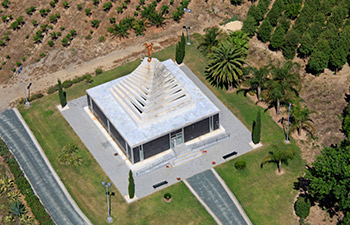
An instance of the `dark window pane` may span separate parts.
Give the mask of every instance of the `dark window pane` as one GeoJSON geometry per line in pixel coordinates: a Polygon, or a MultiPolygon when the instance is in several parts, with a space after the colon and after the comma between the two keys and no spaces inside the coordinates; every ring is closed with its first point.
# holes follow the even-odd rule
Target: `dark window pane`
{"type": "Polygon", "coordinates": [[[185,142],[189,141],[200,136],[209,132],[209,118],[207,118],[205,119],[188,126],[184,128],[184,138],[185,142]]]}
{"type": "Polygon", "coordinates": [[[170,149],[170,143],[169,136],[168,134],[154,140],[147,143],[143,145],[144,157],[145,159],[157,154],[166,150],[170,149]]]}

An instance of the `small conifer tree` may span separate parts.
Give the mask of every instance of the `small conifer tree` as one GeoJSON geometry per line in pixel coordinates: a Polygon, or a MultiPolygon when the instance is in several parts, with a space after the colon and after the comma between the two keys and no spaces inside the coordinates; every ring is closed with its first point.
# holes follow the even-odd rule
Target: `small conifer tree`
{"type": "Polygon", "coordinates": [[[62,85],[60,80],[58,80],[58,85],[59,95],[60,103],[63,109],[63,107],[67,104],[65,92],[64,94],[63,90],[62,85]]]}
{"type": "Polygon", "coordinates": [[[260,109],[257,114],[257,116],[256,121],[254,121],[253,126],[253,130],[252,139],[254,140],[252,140],[254,144],[258,144],[260,141],[261,125],[261,114],[260,109]]]}
{"type": "Polygon", "coordinates": [[[181,40],[177,43],[176,48],[176,54],[175,59],[178,64],[181,64],[182,63],[185,56],[185,50],[186,42],[184,34],[182,32],[181,40]]]}
{"type": "Polygon", "coordinates": [[[135,187],[133,175],[132,171],[130,169],[129,174],[129,183],[128,190],[130,199],[134,198],[135,191],[135,187]]]}
{"type": "Polygon", "coordinates": [[[177,43],[176,46],[176,50],[175,54],[176,52],[175,59],[177,63],[177,64],[181,64],[182,63],[181,59],[180,44],[181,43],[177,43]]]}
{"type": "Polygon", "coordinates": [[[186,40],[184,34],[185,33],[182,33],[181,40],[180,44],[181,42],[181,50],[182,62],[185,56],[185,54],[186,40]]]}

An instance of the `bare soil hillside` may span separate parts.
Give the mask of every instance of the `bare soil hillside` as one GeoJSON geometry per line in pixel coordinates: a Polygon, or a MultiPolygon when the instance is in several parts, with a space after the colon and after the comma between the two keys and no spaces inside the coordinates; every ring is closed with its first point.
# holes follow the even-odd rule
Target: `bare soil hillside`
{"type": "MultiPolygon", "coordinates": [[[[116,22],[125,17],[134,17],[140,20],[140,11],[138,17],[133,15],[140,0],[132,0],[123,11],[123,13],[118,13],[116,8],[121,6],[122,1],[113,1],[113,8],[107,12],[103,10],[103,5],[110,0],[100,0],[98,5],[94,5],[92,1],[72,0],[68,1],[69,7],[64,9],[62,0],[57,1],[55,8],[51,6],[49,0],[34,0],[28,1],[12,0],[7,9],[0,6],[2,16],[12,15],[13,19],[6,22],[0,21],[0,39],[8,35],[10,41],[5,41],[5,46],[0,46],[0,61],[2,69],[0,73],[0,91],[1,95],[0,108],[6,108],[11,101],[23,96],[23,92],[18,75],[11,71],[17,68],[16,62],[22,63],[24,67],[22,73],[26,85],[32,82],[32,93],[41,91],[56,83],[58,78],[63,80],[94,71],[98,67],[105,69],[109,69],[121,64],[126,58],[135,59],[140,51],[140,43],[153,42],[156,50],[166,47],[176,42],[183,31],[183,26],[186,22],[186,16],[182,17],[179,23],[175,22],[171,17],[172,13],[180,4],[180,0],[175,0],[172,6],[169,0],[160,0],[157,5],[157,11],[164,5],[169,5],[169,13],[163,27],[147,26],[145,36],[137,37],[133,31],[129,31],[129,37],[123,39],[113,38],[107,31],[107,27],[111,26],[110,17],[116,18],[116,22]],[[76,35],[72,39],[67,47],[62,46],[62,40],[72,29],[76,30],[76,35]],[[42,33],[42,40],[34,44],[34,37],[44,24],[48,25],[47,32],[42,33]],[[14,30],[10,28],[11,24],[22,15],[24,24],[20,25],[18,29],[14,30]],[[54,44],[51,48],[48,43],[52,38],[50,33],[61,32],[61,36],[54,40],[54,44]],[[32,6],[36,7],[36,11],[32,15],[28,15],[25,10],[32,6]],[[91,23],[92,19],[101,21],[98,28],[92,28],[91,23]],[[50,15],[61,15],[55,23],[50,22],[50,15]],[[41,16],[40,9],[51,9],[47,16],[41,16]],[[85,9],[91,9],[91,15],[86,15],[85,9]],[[37,21],[38,25],[33,27],[32,20],[37,21]],[[81,4],[82,10],[77,10],[77,4],[81,4]],[[104,41],[99,40],[104,36],[104,41]]],[[[244,17],[251,3],[233,7],[228,0],[222,1],[216,1],[192,0],[188,6],[193,12],[189,15],[191,32],[202,32],[205,27],[217,25],[225,19],[235,16],[244,17]]],[[[145,6],[152,2],[149,0],[145,0],[145,6]]]]}

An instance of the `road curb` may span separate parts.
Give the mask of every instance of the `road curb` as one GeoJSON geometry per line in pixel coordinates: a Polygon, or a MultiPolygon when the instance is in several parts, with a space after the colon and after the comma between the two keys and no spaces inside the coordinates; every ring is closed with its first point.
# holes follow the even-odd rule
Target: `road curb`
{"type": "Polygon", "coordinates": [[[218,225],[223,225],[222,223],[219,219],[214,213],[208,206],[200,197],[195,191],[192,187],[188,182],[187,180],[183,180],[184,183],[192,193],[203,206],[207,211],[213,218],[218,225]]]}
{"type": "Polygon", "coordinates": [[[214,168],[211,168],[211,170],[220,183],[223,187],[227,193],[230,197],[233,202],[236,206],[243,218],[248,225],[253,225],[249,218],[246,214],[244,210],[236,198],[228,187],[226,183],[225,182],[216,171],[214,168]]]}
{"type": "Polygon", "coordinates": [[[80,216],[83,218],[84,222],[88,225],[93,225],[91,222],[81,210],[76,203],[69,193],[61,180],[53,168],[46,155],[37,140],[32,132],[24,120],[17,108],[13,108],[12,110],[14,111],[17,117],[20,121],[24,127],[28,134],[39,151],[40,154],[47,165],[53,176],[56,180],[64,194],[80,216]]]}

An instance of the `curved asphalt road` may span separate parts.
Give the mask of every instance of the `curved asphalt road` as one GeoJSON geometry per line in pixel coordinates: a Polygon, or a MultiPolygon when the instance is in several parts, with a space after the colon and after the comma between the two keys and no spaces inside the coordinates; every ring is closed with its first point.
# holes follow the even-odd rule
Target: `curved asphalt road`
{"type": "Polygon", "coordinates": [[[33,189],[56,224],[61,225],[76,225],[91,224],[91,223],[75,204],[59,179],[52,169],[45,156],[42,155],[24,126],[19,118],[13,110],[8,110],[0,114],[0,135],[6,143],[16,158],[31,185],[33,189]]]}

